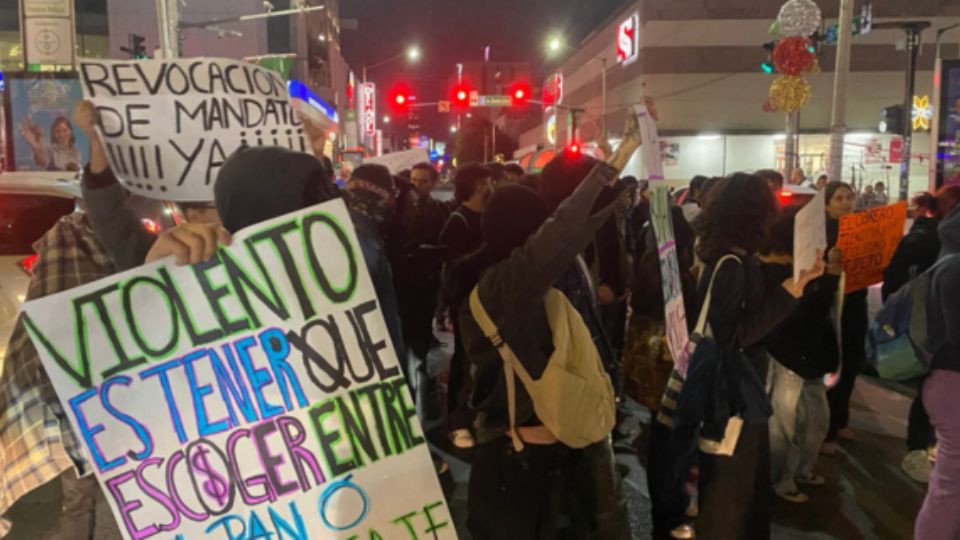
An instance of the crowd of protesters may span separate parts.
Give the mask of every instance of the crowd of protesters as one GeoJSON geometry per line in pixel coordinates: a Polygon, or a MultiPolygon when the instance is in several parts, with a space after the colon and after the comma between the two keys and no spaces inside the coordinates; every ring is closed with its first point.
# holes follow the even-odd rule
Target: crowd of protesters
{"type": "MultiPolygon", "coordinates": [[[[831,318],[842,284],[843,253],[836,248],[840,219],[856,210],[887,203],[882,183],[858,195],[849,185],[820,178],[814,185],[825,194],[827,247],[820,261],[794,279],[794,226],[797,208],[781,207],[777,197],[785,177],[770,170],[712,178],[698,176],[669,212],[678,258],[677,273],[695,346],[685,378],[676,370],[667,344],[661,266],[648,184],[619,174],[645,141],[630,123],[617,151],[600,160],[579,153],[561,152],[536,176],[512,164],[463,164],[454,171],[454,204],[434,199],[438,171],[426,162],[396,176],[379,164],[356,167],[342,191],[332,183],[330,162],[279,148],[244,148],[229,158],[217,176],[214,202],[181,203],[187,221],[157,237],[147,234],[125,202],[126,194],[109,167],[92,105],[83,103],[73,119],[92,144],[82,180],[85,211],[61,220],[43,239],[28,297],[35,298],[171,255],[181,264],[200,263],[242,228],[333,199],[345,200],[403,371],[413,386],[428,384],[426,358],[437,345],[436,325],[452,328],[454,349],[446,379],[446,426],[453,446],[471,455],[467,526],[473,538],[631,538],[627,509],[611,443],[623,404],[630,398],[653,412],[652,424],[635,443],[646,465],[657,538],[769,538],[773,502],[806,503],[827,480],[816,471],[819,455],[836,453],[838,442],[856,437],[850,426],[850,396],[866,361],[867,291],[846,293],[837,325],[831,318]],[[582,375],[582,386],[546,387],[582,375]]],[[[933,360],[922,394],[912,403],[905,470],[918,481],[929,481],[929,492],[917,523],[917,538],[954,540],[960,533],[960,415],[960,307],[960,212],[960,187],[915,198],[915,221],[885,273],[884,298],[935,266],[928,308],[933,360]]],[[[56,539],[89,539],[94,520],[95,480],[72,475],[66,443],[48,448],[41,483],[62,474],[65,505],[56,539]]],[[[63,415],[40,371],[39,362],[21,323],[12,337],[1,393],[37,392],[52,422],[63,415]],[[10,380],[19,370],[9,366],[33,366],[34,378],[10,380]]]]}

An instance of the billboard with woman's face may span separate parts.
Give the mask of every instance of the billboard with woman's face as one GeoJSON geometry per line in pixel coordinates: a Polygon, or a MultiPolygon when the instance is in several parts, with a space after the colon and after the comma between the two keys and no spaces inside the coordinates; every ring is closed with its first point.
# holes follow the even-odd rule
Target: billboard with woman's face
{"type": "Polygon", "coordinates": [[[83,134],[72,125],[72,113],[76,104],[83,99],[79,80],[74,76],[39,74],[7,74],[5,97],[8,111],[6,128],[7,150],[10,161],[8,168],[19,171],[79,171],[88,160],[88,143],[83,134]]]}

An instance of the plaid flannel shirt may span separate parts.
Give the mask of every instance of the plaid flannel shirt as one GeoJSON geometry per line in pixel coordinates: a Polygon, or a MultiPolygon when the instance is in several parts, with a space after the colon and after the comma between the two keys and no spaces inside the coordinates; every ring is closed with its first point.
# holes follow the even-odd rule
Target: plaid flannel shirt
{"type": "MultiPolygon", "coordinates": [[[[0,378],[0,489],[0,515],[4,514],[18,499],[32,490],[52,480],[73,466],[80,476],[89,472],[79,441],[73,432],[21,319],[17,323],[9,343],[0,378]]],[[[60,292],[101,279],[115,273],[116,269],[95,236],[85,213],[75,213],[64,217],[34,245],[38,257],[26,297],[32,299],[60,292]]],[[[0,537],[9,532],[10,523],[3,520],[0,524],[0,537]]]]}

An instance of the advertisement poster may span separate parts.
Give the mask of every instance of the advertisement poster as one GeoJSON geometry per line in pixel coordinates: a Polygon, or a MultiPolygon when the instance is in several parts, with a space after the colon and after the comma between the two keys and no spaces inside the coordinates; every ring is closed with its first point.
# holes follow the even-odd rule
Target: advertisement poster
{"type": "Polygon", "coordinates": [[[176,267],[171,257],[78,288],[28,302],[23,307],[25,325],[125,539],[180,540],[257,538],[314,539],[457,538],[417,416],[345,205],[339,199],[255,225],[241,231],[207,263],[176,267]]]}
{"type": "Polygon", "coordinates": [[[938,185],[960,185],[960,60],[943,61],[940,95],[941,100],[939,110],[940,116],[938,124],[938,153],[938,185]]]}
{"type": "Polygon", "coordinates": [[[15,74],[6,73],[5,78],[7,87],[8,111],[7,134],[10,146],[8,155],[13,157],[11,169],[19,171],[61,171],[78,172],[88,160],[88,142],[85,136],[73,126],[72,115],[76,104],[84,98],[78,79],[35,75],[21,77],[15,74]]]}

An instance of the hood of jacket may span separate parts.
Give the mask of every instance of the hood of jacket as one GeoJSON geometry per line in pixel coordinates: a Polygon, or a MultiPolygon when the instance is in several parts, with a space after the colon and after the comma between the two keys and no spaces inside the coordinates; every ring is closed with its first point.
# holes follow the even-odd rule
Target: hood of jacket
{"type": "Polygon", "coordinates": [[[235,152],[225,163],[219,172],[214,189],[217,208],[224,226],[229,232],[234,233],[248,226],[312,206],[339,196],[339,191],[331,182],[324,165],[312,155],[275,147],[246,147],[235,152]]]}
{"type": "Polygon", "coordinates": [[[941,241],[941,246],[942,254],[956,254],[960,253],[960,208],[959,208],[941,222],[938,229],[938,234],[941,241]]]}

